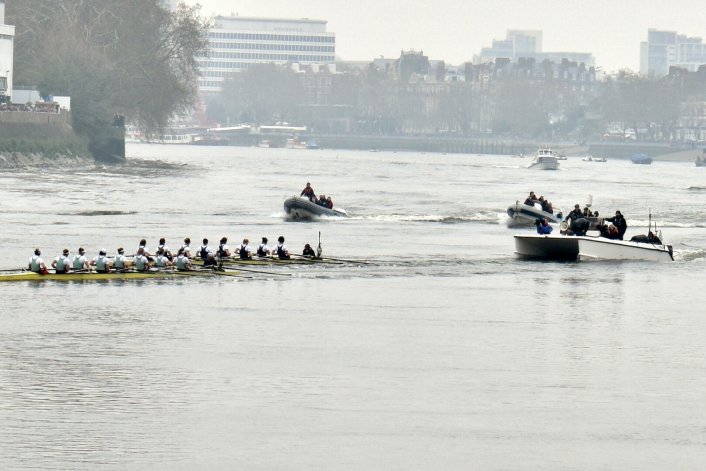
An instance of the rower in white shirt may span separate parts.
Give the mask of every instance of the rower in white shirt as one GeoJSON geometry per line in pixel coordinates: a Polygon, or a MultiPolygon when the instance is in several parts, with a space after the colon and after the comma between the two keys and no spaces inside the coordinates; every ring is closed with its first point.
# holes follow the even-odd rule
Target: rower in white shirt
{"type": "Polygon", "coordinates": [[[72,270],[90,270],[89,262],[85,255],[85,251],[82,247],[78,249],[78,254],[75,255],[72,261],[72,270]]]}
{"type": "Polygon", "coordinates": [[[34,255],[29,259],[28,264],[28,269],[31,271],[36,273],[47,274],[48,272],[47,268],[45,263],[41,257],[41,252],[38,248],[34,250],[34,255]]]}
{"type": "Polygon", "coordinates": [[[51,265],[55,270],[56,273],[66,273],[70,271],[71,265],[71,261],[69,255],[69,249],[65,248],[62,253],[53,260],[51,265]]]}
{"type": "Polygon", "coordinates": [[[133,257],[133,263],[136,271],[143,272],[148,271],[150,267],[150,263],[148,259],[144,254],[145,253],[144,248],[140,247],[137,254],[133,257]]]}
{"type": "Polygon", "coordinates": [[[180,253],[175,260],[174,265],[178,271],[185,271],[193,269],[191,263],[189,259],[184,253],[180,253]]]}
{"type": "Polygon", "coordinates": [[[162,269],[172,266],[172,262],[169,259],[164,252],[164,250],[160,248],[157,252],[154,262],[154,267],[162,269]]]}
{"type": "Polygon", "coordinates": [[[130,264],[130,262],[124,254],[124,249],[121,247],[117,249],[117,254],[113,262],[113,267],[117,270],[125,270],[130,264]]]}
{"type": "Polygon", "coordinates": [[[95,266],[97,272],[101,273],[105,273],[109,272],[110,268],[109,261],[107,255],[106,249],[101,249],[98,256],[93,259],[90,263],[91,266],[95,266]]]}

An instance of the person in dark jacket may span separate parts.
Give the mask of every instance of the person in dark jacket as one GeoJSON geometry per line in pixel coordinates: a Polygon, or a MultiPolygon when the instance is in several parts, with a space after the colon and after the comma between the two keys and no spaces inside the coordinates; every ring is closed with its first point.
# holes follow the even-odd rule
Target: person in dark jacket
{"type": "Polygon", "coordinates": [[[617,229],[618,233],[618,239],[623,240],[624,235],[628,227],[625,219],[620,211],[616,211],[615,216],[610,218],[606,218],[605,220],[614,224],[617,229]]]}

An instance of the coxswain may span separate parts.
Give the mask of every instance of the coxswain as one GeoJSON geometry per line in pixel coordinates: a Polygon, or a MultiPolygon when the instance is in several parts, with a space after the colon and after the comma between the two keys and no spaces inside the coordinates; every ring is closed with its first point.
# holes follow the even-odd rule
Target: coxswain
{"type": "Polygon", "coordinates": [[[176,269],[180,271],[184,271],[191,270],[192,266],[190,261],[187,255],[183,252],[178,254],[174,262],[176,269]]]}
{"type": "Polygon", "coordinates": [[[266,237],[262,237],[262,242],[258,245],[257,252],[257,256],[260,257],[265,257],[269,256],[272,252],[268,245],[268,238],[266,237]]]}
{"type": "Polygon", "coordinates": [[[301,192],[299,197],[304,196],[308,198],[311,202],[315,202],[316,200],[316,196],[314,190],[311,186],[310,182],[307,182],[305,187],[301,192]]]}
{"type": "Polygon", "coordinates": [[[96,272],[101,273],[108,273],[110,269],[109,261],[107,255],[106,249],[101,249],[98,256],[93,259],[90,263],[91,266],[95,266],[96,272]]]}
{"type": "Polygon", "coordinates": [[[249,245],[249,239],[245,238],[242,243],[238,250],[239,258],[245,260],[252,259],[252,253],[253,253],[252,249],[249,245]]]}
{"type": "Polygon", "coordinates": [[[79,270],[84,270],[89,271],[90,269],[89,262],[85,255],[85,251],[82,247],[78,249],[78,253],[73,257],[72,264],[72,268],[74,271],[79,270]]]}
{"type": "Polygon", "coordinates": [[[307,243],[304,248],[303,251],[302,255],[305,257],[309,257],[314,258],[316,257],[316,254],[312,247],[307,243]]]}
{"type": "Polygon", "coordinates": [[[65,273],[69,272],[71,265],[71,261],[69,257],[69,249],[65,248],[62,253],[53,260],[51,265],[55,270],[56,273],[65,273]]]}
{"type": "Polygon", "coordinates": [[[137,253],[133,259],[134,266],[136,271],[140,272],[144,272],[149,270],[150,266],[150,261],[145,255],[144,248],[140,247],[137,253]]]}
{"type": "Polygon", "coordinates": [[[163,249],[159,248],[157,252],[154,262],[154,266],[157,268],[162,269],[172,266],[172,261],[168,258],[163,249]]]}
{"type": "Polygon", "coordinates": [[[114,259],[113,266],[116,270],[121,271],[127,269],[129,262],[124,254],[124,249],[121,247],[117,249],[117,254],[114,259]]]}
{"type": "Polygon", "coordinates": [[[286,246],[284,242],[285,242],[285,238],[283,236],[279,236],[278,241],[278,243],[276,248],[276,252],[279,259],[290,259],[290,255],[286,246]]]}
{"type": "Polygon", "coordinates": [[[34,250],[34,255],[29,259],[28,264],[28,270],[36,273],[43,274],[47,274],[48,270],[45,263],[41,257],[41,252],[38,248],[34,250]]]}

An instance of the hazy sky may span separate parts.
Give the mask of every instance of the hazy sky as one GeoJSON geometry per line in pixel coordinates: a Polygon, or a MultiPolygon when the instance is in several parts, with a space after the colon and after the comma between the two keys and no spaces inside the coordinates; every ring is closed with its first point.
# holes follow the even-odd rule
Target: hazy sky
{"type": "Polygon", "coordinates": [[[399,56],[400,50],[422,50],[431,59],[439,59],[451,64],[459,64],[468,61],[484,47],[491,45],[493,39],[504,39],[507,29],[543,30],[543,49],[547,52],[567,51],[593,53],[598,66],[609,72],[624,68],[639,70],[639,44],[646,39],[648,28],[671,30],[690,36],[706,37],[706,24],[701,1],[691,0],[656,1],[630,0],[411,0],[187,0],[188,4],[201,3],[203,14],[212,14],[285,18],[304,18],[328,20],[327,30],[336,33],[337,56],[345,60],[367,60],[381,56],[392,58],[399,56]]]}

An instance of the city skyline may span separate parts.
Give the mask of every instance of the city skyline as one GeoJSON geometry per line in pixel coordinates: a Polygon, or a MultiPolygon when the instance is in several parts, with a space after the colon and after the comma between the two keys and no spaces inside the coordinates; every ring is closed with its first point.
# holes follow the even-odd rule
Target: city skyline
{"type": "Polygon", "coordinates": [[[235,15],[247,17],[302,18],[327,20],[329,30],[336,34],[336,56],[342,60],[371,60],[378,57],[397,57],[401,50],[422,50],[429,58],[442,60],[455,65],[470,61],[494,40],[504,38],[508,29],[541,30],[544,35],[544,52],[585,52],[593,54],[599,67],[609,73],[626,68],[638,72],[640,63],[640,43],[646,40],[648,29],[671,30],[688,36],[705,37],[706,31],[698,13],[701,5],[695,0],[676,0],[668,4],[652,5],[632,0],[613,2],[606,0],[588,0],[578,3],[555,0],[541,0],[531,4],[518,0],[504,0],[500,2],[474,3],[451,0],[432,2],[409,0],[402,10],[398,4],[359,0],[355,3],[338,0],[305,0],[296,4],[279,0],[264,2],[244,0],[237,3],[227,0],[186,0],[187,4],[201,3],[204,15],[235,15]]]}

